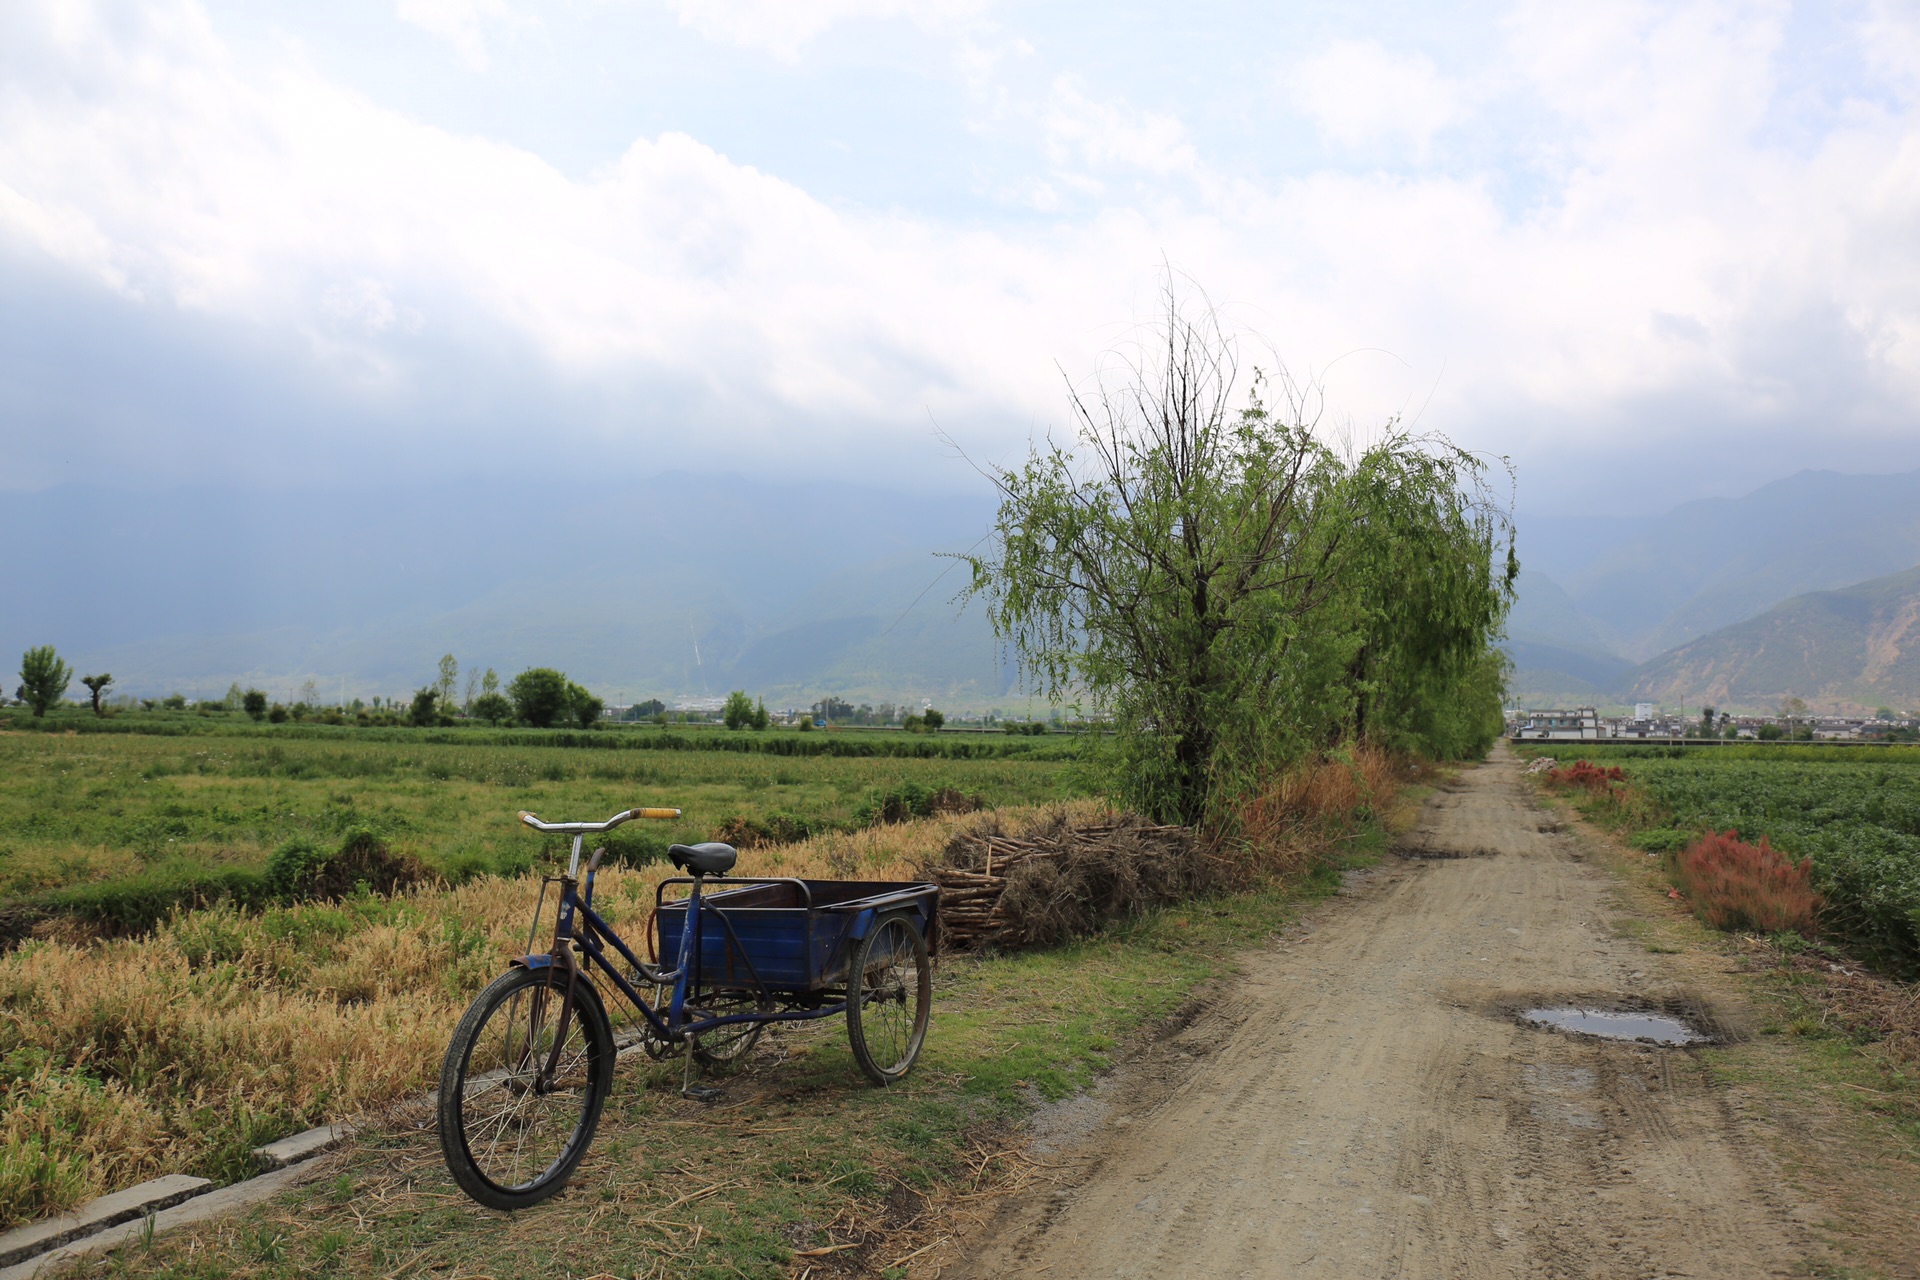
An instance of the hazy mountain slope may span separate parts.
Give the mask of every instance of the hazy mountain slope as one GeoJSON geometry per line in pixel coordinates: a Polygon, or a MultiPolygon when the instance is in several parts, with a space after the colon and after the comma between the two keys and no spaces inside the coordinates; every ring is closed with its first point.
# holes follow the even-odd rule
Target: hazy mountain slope
{"type": "Polygon", "coordinates": [[[789,610],[771,633],[754,642],[733,668],[739,684],[765,688],[790,697],[811,688],[853,699],[895,698],[908,693],[960,705],[1007,701],[1013,691],[1014,669],[998,659],[999,649],[983,609],[977,602],[962,608],[954,599],[969,580],[964,566],[930,553],[903,555],[845,571],[819,584],[806,602],[789,610]]]}
{"type": "Polygon", "coordinates": [[[1643,522],[1629,539],[1564,578],[1550,562],[1535,566],[1559,579],[1577,608],[1603,622],[1618,636],[1620,653],[1644,658],[1750,616],[1804,591],[1829,589],[1894,572],[1920,560],[1920,471],[1888,476],[1851,476],[1807,470],[1738,498],[1695,501],[1643,522]]]}
{"type": "Polygon", "coordinates": [[[0,498],[0,559],[9,569],[0,616],[0,656],[49,642],[86,670],[111,670],[126,692],[220,693],[234,679],[289,697],[310,677],[324,696],[404,695],[429,679],[441,652],[506,675],[530,665],[554,665],[613,699],[722,693],[751,680],[749,687],[901,697],[996,687],[992,640],[977,616],[961,620],[947,604],[954,581],[908,607],[944,566],[928,548],[969,545],[991,523],[991,499],[812,484],[804,490],[687,475],[522,494],[472,493],[454,486],[356,494],[197,492],[134,495],[77,488],[0,498]]]}
{"type": "Polygon", "coordinates": [[[1902,708],[1920,704],[1920,566],[1837,590],[1803,594],[1748,620],[1682,646],[1640,667],[1629,681],[1635,697],[1671,703],[1700,703],[1768,709],[1790,694],[1816,705],[1838,704],[1871,707],[1887,703],[1902,708]]]}

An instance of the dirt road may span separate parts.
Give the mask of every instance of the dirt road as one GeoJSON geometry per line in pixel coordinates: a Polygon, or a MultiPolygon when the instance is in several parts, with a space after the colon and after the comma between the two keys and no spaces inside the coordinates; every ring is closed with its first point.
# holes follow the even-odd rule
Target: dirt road
{"type": "Polygon", "coordinates": [[[1713,1032],[1741,1035],[1737,1015],[1688,988],[1680,962],[1615,936],[1611,878],[1582,861],[1583,844],[1533,803],[1514,759],[1502,752],[1431,799],[1406,847],[1418,857],[1394,860],[1277,947],[1251,958],[1245,979],[1177,1038],[1191,1056],[1169,1090],[1144,1074],[1100,1099],[1092,1136],[1065,1156],[1091,1162],[1083,1182],[1006,1215],[948,1276],[1149,1277],[1764,1277],[1797,1271],[1815,1251],[1805,1211],[1779,1190],[1765,1157],[1688,1051],[1524,1027],[1515,1013],[1537,1005],[1687,1008],[1713,1032]]]}

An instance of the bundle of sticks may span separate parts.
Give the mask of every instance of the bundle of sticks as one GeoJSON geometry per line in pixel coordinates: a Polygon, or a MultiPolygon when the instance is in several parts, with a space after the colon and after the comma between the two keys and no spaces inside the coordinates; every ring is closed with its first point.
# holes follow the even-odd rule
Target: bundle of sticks
{"type": "Polygon", "coordinates": [[[1166,897],[1167,874],[1141,876],[1140,861],[1186,860],[1192,834],[1187,828],[1124,819],[1079,827],[1043,822],[1017,838],[1000,832],[991,824],[955,836],[945,850],[946,865],[927,868],[927,875],[941,887],[940,926],[944,944],[967,949],[990,943],[1002,945],[1045,945],[1060,931],[1077,932],[1068,921],[1074,918],[1083,926],[1166,897]],[[1132,889],[1151,881],[1153,891],[1135,901],[1132,889]],[[1007,894],[1010,884],[1025,891],[1007,894]]]}

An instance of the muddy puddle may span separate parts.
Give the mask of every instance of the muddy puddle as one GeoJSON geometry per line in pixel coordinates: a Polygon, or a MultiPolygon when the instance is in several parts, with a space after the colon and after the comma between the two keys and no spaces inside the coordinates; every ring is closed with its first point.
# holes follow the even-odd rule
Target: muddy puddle
{"type": "Polygon", "coordinates": [[[1527,1009],[1519,1015],[1527,1023],[1602,1038],[1672,1045],[1680,1045],[1709,1042],[1712,1037],[1699,1031],[1678,1017],[1653,1011],[1616,1011],[1564,1007],[1527,1009]]]}

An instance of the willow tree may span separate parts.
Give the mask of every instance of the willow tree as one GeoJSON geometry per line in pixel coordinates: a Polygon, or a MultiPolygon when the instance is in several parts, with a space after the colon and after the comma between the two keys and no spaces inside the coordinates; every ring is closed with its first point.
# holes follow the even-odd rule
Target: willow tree
{"type": "Polygon", "coordinates": [[[1280,764],[1382,720],[1366,699],[1406,694],[1408,661],[1437,670],[1484,652],[1504,610],[1478,497],[1460,486],[1479,477],[1474,459],[1433,439],[1394,435],[1355,460],[1330,451],[1316,435],[1319,395],[1284,376],[1253,371],[1242,389],[1236,349],[1209,306],[1187,306],[1170,284],[1160,322],[1134,351],[1116,356],[1086,391],[1069,389],[1074,441],[1035,448],[1022,466],[990,472],[1001,496],[993,537],[970,561],[973,587],[1030,685],[1049,698],[1086,700],[1112,721],[1111,776],[1118,798],[1166,820],[1202,823],[1280,764]],[[1412,619],[1420,635],[1400,637],[1393,627],[1412,619]]]}

